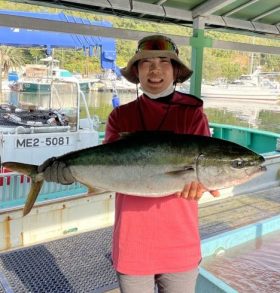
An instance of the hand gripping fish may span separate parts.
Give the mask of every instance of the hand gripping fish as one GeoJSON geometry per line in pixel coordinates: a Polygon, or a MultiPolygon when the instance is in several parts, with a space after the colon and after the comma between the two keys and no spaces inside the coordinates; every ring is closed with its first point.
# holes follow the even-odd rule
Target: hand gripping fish
{"type": "MultiPolygon", "coordinates": [[[[185,184],[195,181],[201,182],[207,190],[216,190],[246,182],[256,175],[266,170],[261,164],[265,162],[262,156],[238,144],[224,140],[210,137],[194,135],[176,134],[169,132],[137,132],[126,136],[117,141],[69,153],[46,161],[65,164],[75,180],[85,185],[91,189],[97,189],[105,191],[113,191],[135,196],[156,197],[166,196],[182,190],[185,184]]],[[[36,199],[44,181],[44,173],[37,173],[38,166],[12,162],[5,162],[4,167],[24,174],[31,177],[32,181],[31,187],[24,210],[24,215],[28,214],[36,199]]]]}

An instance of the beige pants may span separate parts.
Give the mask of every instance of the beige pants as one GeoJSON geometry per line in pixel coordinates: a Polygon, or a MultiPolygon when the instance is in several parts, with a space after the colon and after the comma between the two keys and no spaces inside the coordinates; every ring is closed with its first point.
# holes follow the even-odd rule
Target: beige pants
{"type": "Polygon", "coordinates": [[[198,269],[193,269],[195,270],[184,272],[174,273],[170,273],[155,275],[128,275],[117,273],[119,282],[120,289],[121,293],[152,293],[156,292],[161,293],[194,293],[195,291],[196,280],[198,276],[198,269]],[[155,290],[155,285],[156,287],[158,291],[155,290]]]}

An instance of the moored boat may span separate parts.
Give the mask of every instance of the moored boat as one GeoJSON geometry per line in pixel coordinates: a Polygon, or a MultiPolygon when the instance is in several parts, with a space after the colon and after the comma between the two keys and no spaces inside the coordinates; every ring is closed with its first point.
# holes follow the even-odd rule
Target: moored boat
{"type": "Polygon", "coordinates": [[[51,84],[54,79],[59,79],[63,82],[64,81],[75,82],[79,83],[80,89],[84,92],[88,92],[95,80],[86,79],[73,75],[69,70],[63,69],[59,67],[59,60],[54,59],[50,56],[40,60],[41,64],[29,64],[25,66],[24,72],[17,82],[12,84],[12,89],[16,88],[23,92],[42,93],[49,93],[51,90],[51,84]]]}
{"type": "MultiPolygon", "coordinates": [[[[249,75],[241,75],[240,78],[230,82],[223,78],[219,79],[214,82],[203,82],[201,88],[201,96],[207,98],[216,98],[233,99],[237,100],[241,99],[250,100],[255,100],[278,101],[280,98],[280,85],[279,81],[280,72],[261,72],[259,67],[255,72],[249,75]]],[[[190,89],[190,82],[188,81],[184,83],[177,86],[177,90],[184,92],[189,93],[190,89]]]]}
{"type": "Polygon", "coordinates": [[[90,117],[87,102],[78,82],[67,82],[59,80],[53,80],[51,85],[52,89],[52,94],[48,96],[49,100],[44,102],[44,105],[39,105],[18,101],[17,106],[6,104],[1,106],[0,111],[0,157],[2,162],[13,160],[20,162],[28,162],[34,164],[39,164],[53,155],[54,151],[58,155],[83,148],[93,146],[99,143],[99,139],[97,130],[98,122],[95,118],[90,117]],[[60,90],[67,94],[68,89],[67,104],[62,110],[60,98],[57,95],[60,90]],[[85,119],[80,117],[80,106],[82,102],[86,115],[85,119]]]}

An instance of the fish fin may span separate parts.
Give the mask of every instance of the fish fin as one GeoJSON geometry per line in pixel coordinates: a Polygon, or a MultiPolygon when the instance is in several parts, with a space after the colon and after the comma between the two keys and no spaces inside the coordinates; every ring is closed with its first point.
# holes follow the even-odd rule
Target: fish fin
{"type": "Polygon", "coordinates": [[[141,139],[141,140],[148,137],[153,137],[156,135],[158,137],[163,137],[167,135],[171,135],[175,133],[171,131],[135,131],[133,132],[119,132],[119,139],[141,139]]]}
{"type": "Polygon", "coordinates": [[[185,166],[181,169],[175,170],[174,171],[166,172],[167,175],[180,175],[188,173],[191,173],[195,171],[194,167],[192,166],[185,166]]]}
{"type": "Polygon", "coordinates": [[[132,132],[119,132],[119,139],[117,140],[124,140],[136,134],[132,132]]]}
{"type": "Polygon", "coordinates": [[[131,132],[119,132],[119,134],[120,138],[121,138],[131,135],[131,132]]]}
{"type": "Polygon", "coordinates": [[[37,172],[38,166],[34,165],[27,164],[15,162],[6,162],[2,165],[6,168],[10,170],[18,172],[30,177],[32,182],[31,186],[24,208],[23,212],[23,216],[27,215],[29,213],[33,206],[37,198],[43,184],[44,180],[43,175],[37,172]]]}
{"type": "Polygon", "coordinates": [[[31,210],[37,198],[42,186],[44,182],[44,180],[39,180],[37,181],[32,181],[31,186],[31,188],[27,198],[27,200],[24,207],[23,212],[23,216],[26,216],[31,210]]]}
{"type": "Polygon", "coordinates": [[[37,165],[33,165],[21,163],[15,162],[5,162],[1,165],[6,168],[12,171],[18,172],[30,177],[34,174],[37,173],[37,165]]]}

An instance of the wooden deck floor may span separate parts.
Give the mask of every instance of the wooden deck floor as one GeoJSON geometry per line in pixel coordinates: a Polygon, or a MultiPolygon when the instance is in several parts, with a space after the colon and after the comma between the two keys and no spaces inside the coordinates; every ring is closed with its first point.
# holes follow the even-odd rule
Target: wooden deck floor
{"type": "Polygon", "coordinates": [[[280,214],[280,186],[267,190],[253,193],[230,197],[219,201],[215,201],[203,204],[201,204],[199,208],[200,230],[201,238],[204,239],[228,231],[260,221],[280,214]]]}

